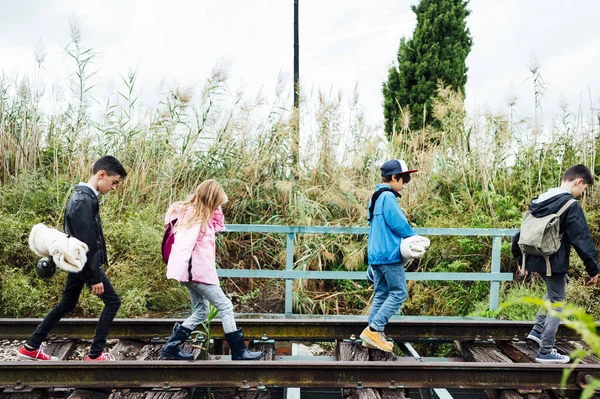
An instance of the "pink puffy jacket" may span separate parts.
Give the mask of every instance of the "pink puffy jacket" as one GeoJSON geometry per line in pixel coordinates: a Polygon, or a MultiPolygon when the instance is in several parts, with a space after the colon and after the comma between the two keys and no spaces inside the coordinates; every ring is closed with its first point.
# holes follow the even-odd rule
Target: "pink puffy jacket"
{"type": "MultiPolygon", "coordinates": [[[[183,282],[188,282],[190,279],[190,273],[193,281],[214,285],[219,285],[219,282],[216,270],[216,254],[215,239],[216,233],[224,229],[224,215],[220,206],[214,213],[212,219],[208,221],[206,231],[201,231],[201,225],[199,224],[183,229],[177,229],[169,260],[167,266],[167,278],[174,279],[183,282]],[[191,272],[189,270],[189,263],[190,257],[192,261],[191,272]]],[[[165,217],[165,224],[178,217],[186,210],[179,208],[174,210],[170,217],[165,217]]],[[[171,208],[167,213],[169,216],[171,208]]]]}

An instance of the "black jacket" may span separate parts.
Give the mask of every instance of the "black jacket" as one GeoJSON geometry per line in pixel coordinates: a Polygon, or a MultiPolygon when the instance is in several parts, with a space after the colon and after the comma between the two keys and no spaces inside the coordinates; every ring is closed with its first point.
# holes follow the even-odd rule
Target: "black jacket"
{"type": "MultiPolygon", "coordinates": [[[[567,274],[569,267],[569,258],[572,245],[584,263],[586,270],[590,277],[597,275],[600,270],[597,259],[597,253],[580,203],[576,201],[560,216],[560,232],[562,233],[561,246],[558,252],[550,256],[550,261],[553,274],[567,274]]],[[[557,213],[566,202],[574,198],[570,193],[556,195],[538,203],[531,202],[529,209],[534,217],[546,216],[552,213],[557,213]]],[[[526,270],[546,274],[546,265],[543,257],[527,255],[525,264],[526,270]]],[[[512,253],[518,264],[522,264],[522,252],[518,245],[520,232],[513,237],[512,246],[512,253]]]]}
{"type": "Polygon", "coordinates": [[[73,194],[69,200],[66,207],[64,217],[64,232],[69,235],[74,237],[87,244],[88,248],[87,257],[87,261],[81,273],[87,284],[93,285],[101,282],[101,275],[102,265],[107,264],[107,254],[99,212],[99,203],[96,195],[89,187],[82,185],[77,185],[73,194]]]}

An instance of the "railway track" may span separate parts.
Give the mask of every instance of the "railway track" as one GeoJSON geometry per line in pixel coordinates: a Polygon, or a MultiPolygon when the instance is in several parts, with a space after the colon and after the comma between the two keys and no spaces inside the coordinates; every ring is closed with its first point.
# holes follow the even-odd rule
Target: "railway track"
{"type": "MultiPolygon", "coordinates": [[[[56,327],[48,348],[62,360],[57,362],[0,361],[0,398],[37,389],[56,388],[136,388],[168,391],[178,388],[231,388],[238,392],[290,388],[385,389],[398,390],[403,389],[464,388],[490,391],[509,390],[563,390],[575,396],[592,378],[600,378],[600,361],[591,356],[578,365],[539,365],[531,362],[535,352],[534,344],[524,341],[532,323],[492,320],[402,318],[390,322],[386,331],[402,348],[410,347],[410,342],[442,343],[453,342],[460,348],[462,358],[428,358],[401,356],[382,357],[376,351],[364,349],[355,338],[365,326],[365,320],[359,319],[239,319],[237,325],[243,328],[252,345],[270,348],[269,356],[272,361],[250,362],[231,361],[223,344],[223,332],[219,319],[210,322],[210,334],[214,342],[210,347],[208,342],[201,348],[186,344],[187,350],[211,361],[180,362],[159,360],[158,354],[165,338],[171,331],[175,319],[116,319],[111,328],[110,338],[114,340],[110,350],[117,358],[117,362],[93,363],[71,360],[82,340],[93,336],[96,319],[64,319],[56,327]],[[295,356],[285,351],[292,343],[299,342],[320,342],[333,341],[337,343],[336,353],[328,356],[295,356]],[[363,352],[370,361],[340,361],[340,350],[363,352]],[[561,381],[565,369],[572,370],[561,389],[561,381]]],[[[12,343],[11,352],[33,331],[40,319],[0,319],[0,340],[12,343]]],[[[561,325],[557,347],[566,353],[580,345],[575,333],[561,325]]]]}
{"type": "MultiPolygon", "coordinates": [[[[273,361],[256,362],[249,366],[247,362],[239,361],[120,361],[98,364],[71,361],[47,362],[0,362],[0,387],[17,390],[25,388],[52,388],[59,387],[82,388],[173,388],[199,387],[256,388],[261,384],[267,387],[346,388],[438,388],[523,389],[560,389],[564,367],[560,365],[513,364],[460,362],[422,362],[407,358],[406,360],[391,362],[273,361]]],[[[600,370],[597,365],[576,365],[565,385],[566,390],[580,390],[590,377],[600,378],[600,370]]]]}
{"type": "MultiPolygon", "coordinates": [[[[399,341],[423,342],[440,341],[452,342],[457,341],[502,340],[524,339],[531,329],[532,322],[481,319],[445,318],[407,318],[390,321],[386,327],[386,334],[399,341]]],[[[277,339],[309,341],[326,341],[347,338],[354,334],[358,335],[366,325],[365,319],[291,319],[236,319],[237,325],[243,328],[246,337],[258,339],[266,335],[270,339],[277,339]]],[[[110,337],[122,339],[159,339],[170,334],[174,323],[181,319],[116,319],[111,326],[110,337]]],[[[52,332],[53,336],[75,339],[89,338],[93,336],[97,319],[74,319],[62,319],[52,332]]],[[[0,319],[0,339],[24,339],[29,337],[42,319],[0,319]]],[[[222,339],[224,334],[220,320],[216,319],[210,322],[210,333],[212,337],[222,339]]],[[[562,325],[556,336],[570,341],[580,339],[575,332],[562,325]]]]}

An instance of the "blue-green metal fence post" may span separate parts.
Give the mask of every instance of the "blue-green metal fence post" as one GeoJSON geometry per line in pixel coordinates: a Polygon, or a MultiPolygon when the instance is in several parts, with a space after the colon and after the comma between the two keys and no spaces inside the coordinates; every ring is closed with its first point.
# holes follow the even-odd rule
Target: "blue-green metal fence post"
{"type": "MultiPolygon", "coordinates": [[[[293,271],[294,267],[294,243],[295,233],[288,233],[286,243],[286,271],[293,271]]],[[[293,279],[287,278],[285,282],[285,315],[291,315],[293,310],[293,279]]]]}
{"type": "MultiPolygon", "coordinates": [[[[492,250],[491,273],[500,273],[501,257],[501,253],[502,237],[498,236],[494,236],[492,243],[492,250]]],[[[490,310],[497,310],[499,305],[500,281],[492,281],[490,284],[490,310]]]]}

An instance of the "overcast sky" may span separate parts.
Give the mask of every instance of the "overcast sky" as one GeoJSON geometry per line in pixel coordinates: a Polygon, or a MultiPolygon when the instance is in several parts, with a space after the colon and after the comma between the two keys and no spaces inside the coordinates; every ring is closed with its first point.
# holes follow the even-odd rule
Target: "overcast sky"
{"type": "MultiPolygon", "coordinates": [[[[84,47],[94,47],[100,54],[96,64],[102,67],[98,75],[101,87],[114,84],[132,68],[139,68],[139,86],[147,103],[152,103],[161,81],[169,85],[199,88],[217,62],[229,63],[232,88],[241,88],[252,98],[262,86],[264,94],[271,95],[280,72],[291,82],[293,74],[293,0],[20,0],[0,0],[0,70],[10,78],[31,74],[34,68],[33,49],[40,39],[47,54],[44,76],[46,82],[60,81],[66,74],[63,46],[69,42],[69,18],[75,16],[81,21],[84,47]]],[[[468,59],[467,105],[470,112],[505,111],[508,98],[518,96],[517,107],[523,116],[533,112],[533,91],[527,67],[531,54],[535,53],[541,65],[542,76],[549,86],[543,104],[546,121],[558,115],[561,98],[565,98],[574,112],[580,105],[589,111],[591,94],[593,106],[600,109],[600,0],[471,0],[469,7],[472,13],[468,20],[474,44],[468,59]]],[[[381,86],[396,55],[400,37],[411,35],[417,21],[409,6],[418,0],[300,0],[300,53],[301,83],[304,89],[319,88],[349,96],[357,84],[369,122],[376,124],[382,121],[381,86]]]]}

